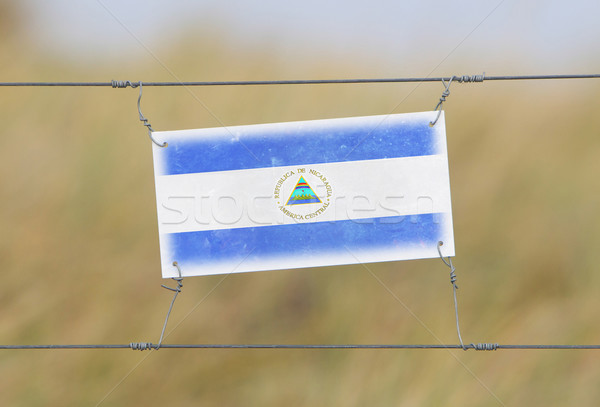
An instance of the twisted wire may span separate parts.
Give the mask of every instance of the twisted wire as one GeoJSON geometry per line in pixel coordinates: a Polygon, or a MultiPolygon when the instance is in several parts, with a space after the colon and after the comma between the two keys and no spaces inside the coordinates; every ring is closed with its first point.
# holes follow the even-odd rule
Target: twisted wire
{"type": "Polygon", "coordinates": [[[153,344],[148,342],[143,342],[135,343],[137,342],[133,342],[129,344],[129,347],[133,350],[139,350],[141,351],[153,349],[155,348],[153,344]]]}
{"type": "Polygon", "coordinates": [[[113,88],[126,88],[129,86],[133,88],[137,88],[135,87],[141,86],[141,82],[123,81],[116,80],[112,80],[111,83],[113,88]]]}
{"type": "Polygon", "coordinates": [[[477,351],[494,351],[498,349],[499,345],[496,343],[483,343],[473,344],[473,342],[470,346],[477,351]]]}
{"type": "Polygon", "coordinates": [[[138,111],[139,115],[139,120],[142,122],[143,126],[147,127],[149,137],[154,144],[160,147],[165,147],[168,145],[166,142],[160,143],[154,139],[153,134],[153,130],[149,121],[143,114],[141,110],[141,102],[143,90],[143,86],[141,81],[134,86],[130,81],[114,81],[113,79],[113,84],[116,83],[118,87],[125,87],[128,85],[134,88],[139,86],[139,94],[137,102],[138,111]],[[118,86],[122,84],[124,86],[118,86]]]}
{"type": "Polygon", "coordinates": [[[468,75],[458,76],[454,77],[455,80],[460,83],[471,83],[482,82],[486,79],[485,77],[485,73],[481,74],[483,75],[474,75],[470,76],[468,75]]]}
{"type": "Polygon", "coordinates": [[[160,349],[164,336],[168,321],[176,299],[181,290],[183,286],[182,282],[183,278],[181,272],[178,262],[174,261],[173,264],[177,269],[178,273],[178,277],[174,277],[171,279],[177,282],[177,288],[172,288],[165,285],[160,286],[164,288],[174,292],[174,296],[173,297],[167,314],[164,322],[159,341],[156,347],[157,350],[160,349]]]}
{"type": "Polygon", "coordinates": [[[461,336],[459,320],[457,298],[457,293],[458,287],[455,280],[457,280],[455,267],[453,266],[452,261],[450,257],[448,257],[448,261],[445,260],[441,252],[441,246],[443,245],[443,241],[439,241],[437,245],[437,249],[440,257],[444,264],[450,268],[450,281],[453,287],[454,307],[455,311],[456,327],[458,338],[461,346],[464,351],[468,349],[464,344],[461,336]]]}
{"type": "Polygon", "coordinates": [[[451,77],[447,83],[442,78],[442,82],[445,87],[445,90],[443,91],[438,103],[435,108],[436,109],[433,110],[438,112],[436,118],[432,121],[428,124],[432,127],[436,124],[440,117],[442,110],[443,103],[447,100],[446,99],[450,94],[450,89],[449,89],[452,82],[455,77],[451,77]]]}

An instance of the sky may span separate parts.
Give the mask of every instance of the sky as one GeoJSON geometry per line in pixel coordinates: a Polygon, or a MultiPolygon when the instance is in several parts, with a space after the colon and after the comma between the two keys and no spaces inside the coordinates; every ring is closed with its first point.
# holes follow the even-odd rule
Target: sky
{"type": "Polygon", "coordinates": [[[137,1],[107,0],[25,0],[20,3],[25,9],[30,32],[38,47],[69,58],[97,58],[101,55],[119,53],[133,57],[167,46],[192,28],[201,31],[207,27],[226,33],[232,47],[246,48],[267,43],[276,53],[292,60],[309,60],[325,53],[332,56],[363,58],[377,57],[390,62],[390,71],[421,76],[444,66],[465,66],[473,69],[469,74],[481,73],[502,74],[496,70],[512,67],[511,73],[597,73],[597,45],[600,38],[600,3],[596,0],[549,1],[525,0],[460,0],[451,2],[435,0],[381,1],[327,1],[305,0],[301,2],[230,0],[226,1],[156,0],[137,1]]]}

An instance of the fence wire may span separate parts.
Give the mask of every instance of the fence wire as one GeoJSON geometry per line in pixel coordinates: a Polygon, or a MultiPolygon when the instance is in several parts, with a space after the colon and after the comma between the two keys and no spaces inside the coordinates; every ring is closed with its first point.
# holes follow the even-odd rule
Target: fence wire
{"type": "MultiPolygon", "coordinates": [[[[292,349],[301,350],[354,349],[463,349],[463,345],[457,344],[160,344],[160,349],[292,349]]],[[[65,350],[84,349],[121,349],[144,350],[157,350],[159,345],[145,342],[135,343],[125,344],[95,344],[29,345],[0,345],[0,350],[39,350],[60,349],[65,350]]],[[[464,350],[490,351],[501,350],[600,350],[600,344],[584,345],[531,344],[527,345],[515,344],[478,343],[480,344],[464,344],[464,350]]]]}
{"type": "Polygon", "coordinates": [[[388,78],[365,78],[345,79],[269,80],[227,81],[170,81],[160,82],[126,81],[113,80],[109,82],[0,82],[0,86],[9,87],[110,87],[117,88],[136,87],[140,84],[147,87],[152,86],[174,87],[179,86],[237,86],[260,85],[299,85],[332,84],[356,84],[379,83],[404,83],[453,81],[465,83],[489,81],[534,80],[577,79],[595,79],[600,78],[600,74],[552,74],[550,75],[505,75],[501,76],[467,75],[436,77],[410,77],[388,78]]]}

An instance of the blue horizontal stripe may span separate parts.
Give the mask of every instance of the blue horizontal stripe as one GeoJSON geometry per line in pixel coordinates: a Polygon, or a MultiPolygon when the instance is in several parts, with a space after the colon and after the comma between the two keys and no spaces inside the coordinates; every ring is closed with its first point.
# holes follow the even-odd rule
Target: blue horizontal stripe
{"type": "Polygon", "coordinates": [[[405,115],[391,115],[352,119],[339,119],[220,128],[199,130],[196,135],[168,138],[168,147],[157,151],[164,159],[163,173],[157,175],[166,175],[299,165],[406,157],[437,154],[436,129],[429,126],[429,120],[406,120],[405,115]]]}
{"type": "Polygon", "coordinates": [[[424,214],[418,215],[324,222],[205,231],[167,234],[174,260],[198,265],[225,262],[238,263],[243,260],[265,260],[288,256],[313,256],[340,252],[369,250],[398,249],[422,245],[433,246],[440,240],[443,214],[424,214]]]}

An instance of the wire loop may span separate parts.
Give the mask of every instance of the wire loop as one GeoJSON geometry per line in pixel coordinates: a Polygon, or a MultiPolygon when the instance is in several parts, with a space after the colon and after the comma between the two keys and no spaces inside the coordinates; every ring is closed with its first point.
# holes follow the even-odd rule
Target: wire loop
{"type": "Polygon", "coordinates": [[[129,82],[130,86],[135,87],[139,87],[139,95],[137,103],[139,118],[143,125],[147,127],[149,136],[153,143],[160,147],[165,147],[168,145],[166,142],[160,143],[154,139],[153,134],[153,130],[147,118],[145,118],[141,110],[141,101],[143,88],[142,86],[142,82],[140,81],[134,86],[131,82],[127,81],[125,82],[129,82]]]}

